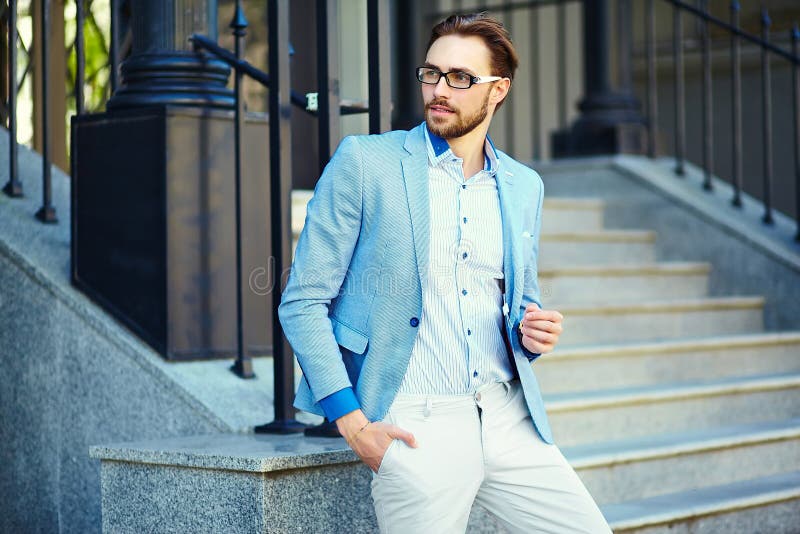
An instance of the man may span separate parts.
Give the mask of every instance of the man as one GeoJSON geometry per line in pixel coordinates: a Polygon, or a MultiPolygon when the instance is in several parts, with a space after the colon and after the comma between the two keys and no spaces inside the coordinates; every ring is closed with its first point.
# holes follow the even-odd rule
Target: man
{"type": "Polygon", "coordinates": [[[600,510],[554,444],[530,361],[553,348],[562,330],[562,315],[540,308],[536,266],[543,194],[540,176],[494,148],[487,135],[492,116],[508,94],[518,60],[503,25],[483,14],[450,17],[433,29],[425,62],[416,72],[425,106],[425,122],[413,130],[345,138],[317,184],[279,311],[282,323],[305,376],[294,403],[298,408],[329,417],[358,456],[373,470],[372,495],[381,532],[464,532],[473,502],[481,503],[512,532],[610,532],[600,510]]]}

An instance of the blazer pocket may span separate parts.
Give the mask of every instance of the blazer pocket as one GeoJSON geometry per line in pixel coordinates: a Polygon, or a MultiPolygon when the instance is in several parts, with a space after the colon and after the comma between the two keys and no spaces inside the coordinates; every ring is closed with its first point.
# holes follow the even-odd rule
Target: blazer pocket
{"type": "Polygon", "coordinates": [[[351,328],[333,317],[330,317],[334,334],[337,344],[356,354],[363,354],[366,350],[368,342],[368,337],[364,334],[351,328]]]}

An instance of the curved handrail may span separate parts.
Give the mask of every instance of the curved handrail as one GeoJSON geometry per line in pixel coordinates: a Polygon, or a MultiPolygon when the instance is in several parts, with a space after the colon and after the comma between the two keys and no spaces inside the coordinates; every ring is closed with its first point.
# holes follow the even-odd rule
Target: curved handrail
{"type": "Polygon", "coordinates": [[[703,10],[688,4],[680,0],[664,0],[678,8],[688,12],[736,35],[771,52],[796,65],[800,65],[800,58],[794,54],[745,31],[705,12],[703,10]]]}
{"type": "MultiPolygon", "coordinates": [[[[269,74],[259,69],[247,61],[238,59],[232,52],[220,46],[210,38],[194,33],[189,39],[193,44],[196,51],[202,49],[209,52],[230,66],[246,75],[268,88],[270,84],[270,78],[269,74]]],[[[293,105],[313,116],[317,116],[316,97],[318,93],[309,93],[305,95],[291,89],[290,100],[293,105]]],[[[340,115],[349,115],[369,112],[369,105],[362,103],[340,104],[340,115]]]]}

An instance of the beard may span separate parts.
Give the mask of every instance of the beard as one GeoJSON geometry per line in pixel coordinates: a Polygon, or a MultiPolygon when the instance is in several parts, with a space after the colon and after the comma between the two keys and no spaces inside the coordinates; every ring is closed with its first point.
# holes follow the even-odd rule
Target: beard
{"type": "Polygon", "coordinates": [[[469,116],[463,116],[460,111],[450,106],[446,100],[438,99],[434,99],[425,105],[425,118],[428,129],[434,134],[445,139],[451,139],[461,137],[471,132],[483,122],[488,114],[488,103],[490,94],[488,91],[479,109],[469,116]],[[447,122],[447,118],[435,118],[430,115],[430,107],[436,105],[446,106],[451,109],[453,113],[454,122],[447,122]]]}

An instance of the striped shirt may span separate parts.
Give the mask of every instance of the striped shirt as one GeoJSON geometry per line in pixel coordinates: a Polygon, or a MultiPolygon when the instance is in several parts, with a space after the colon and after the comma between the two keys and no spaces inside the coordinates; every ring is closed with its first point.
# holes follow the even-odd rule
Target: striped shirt
{"type": "Polygon", "coordinates": [[[423,311],[407,371],[400,387],[400,394],[464,394],[473,392],[485,383],[510,380],[513,376],[503,336],[502,294],[500,281],[503,277],[503,247],[501,214],[496,180],[497,160],[489,139],[485,145],[485,168],[466,180],[463,174],[463,160],[455,156],[445,140],[429,132],[426,127],[429,162],[430,246],[428,278],[423,288],[423,311]]]}

